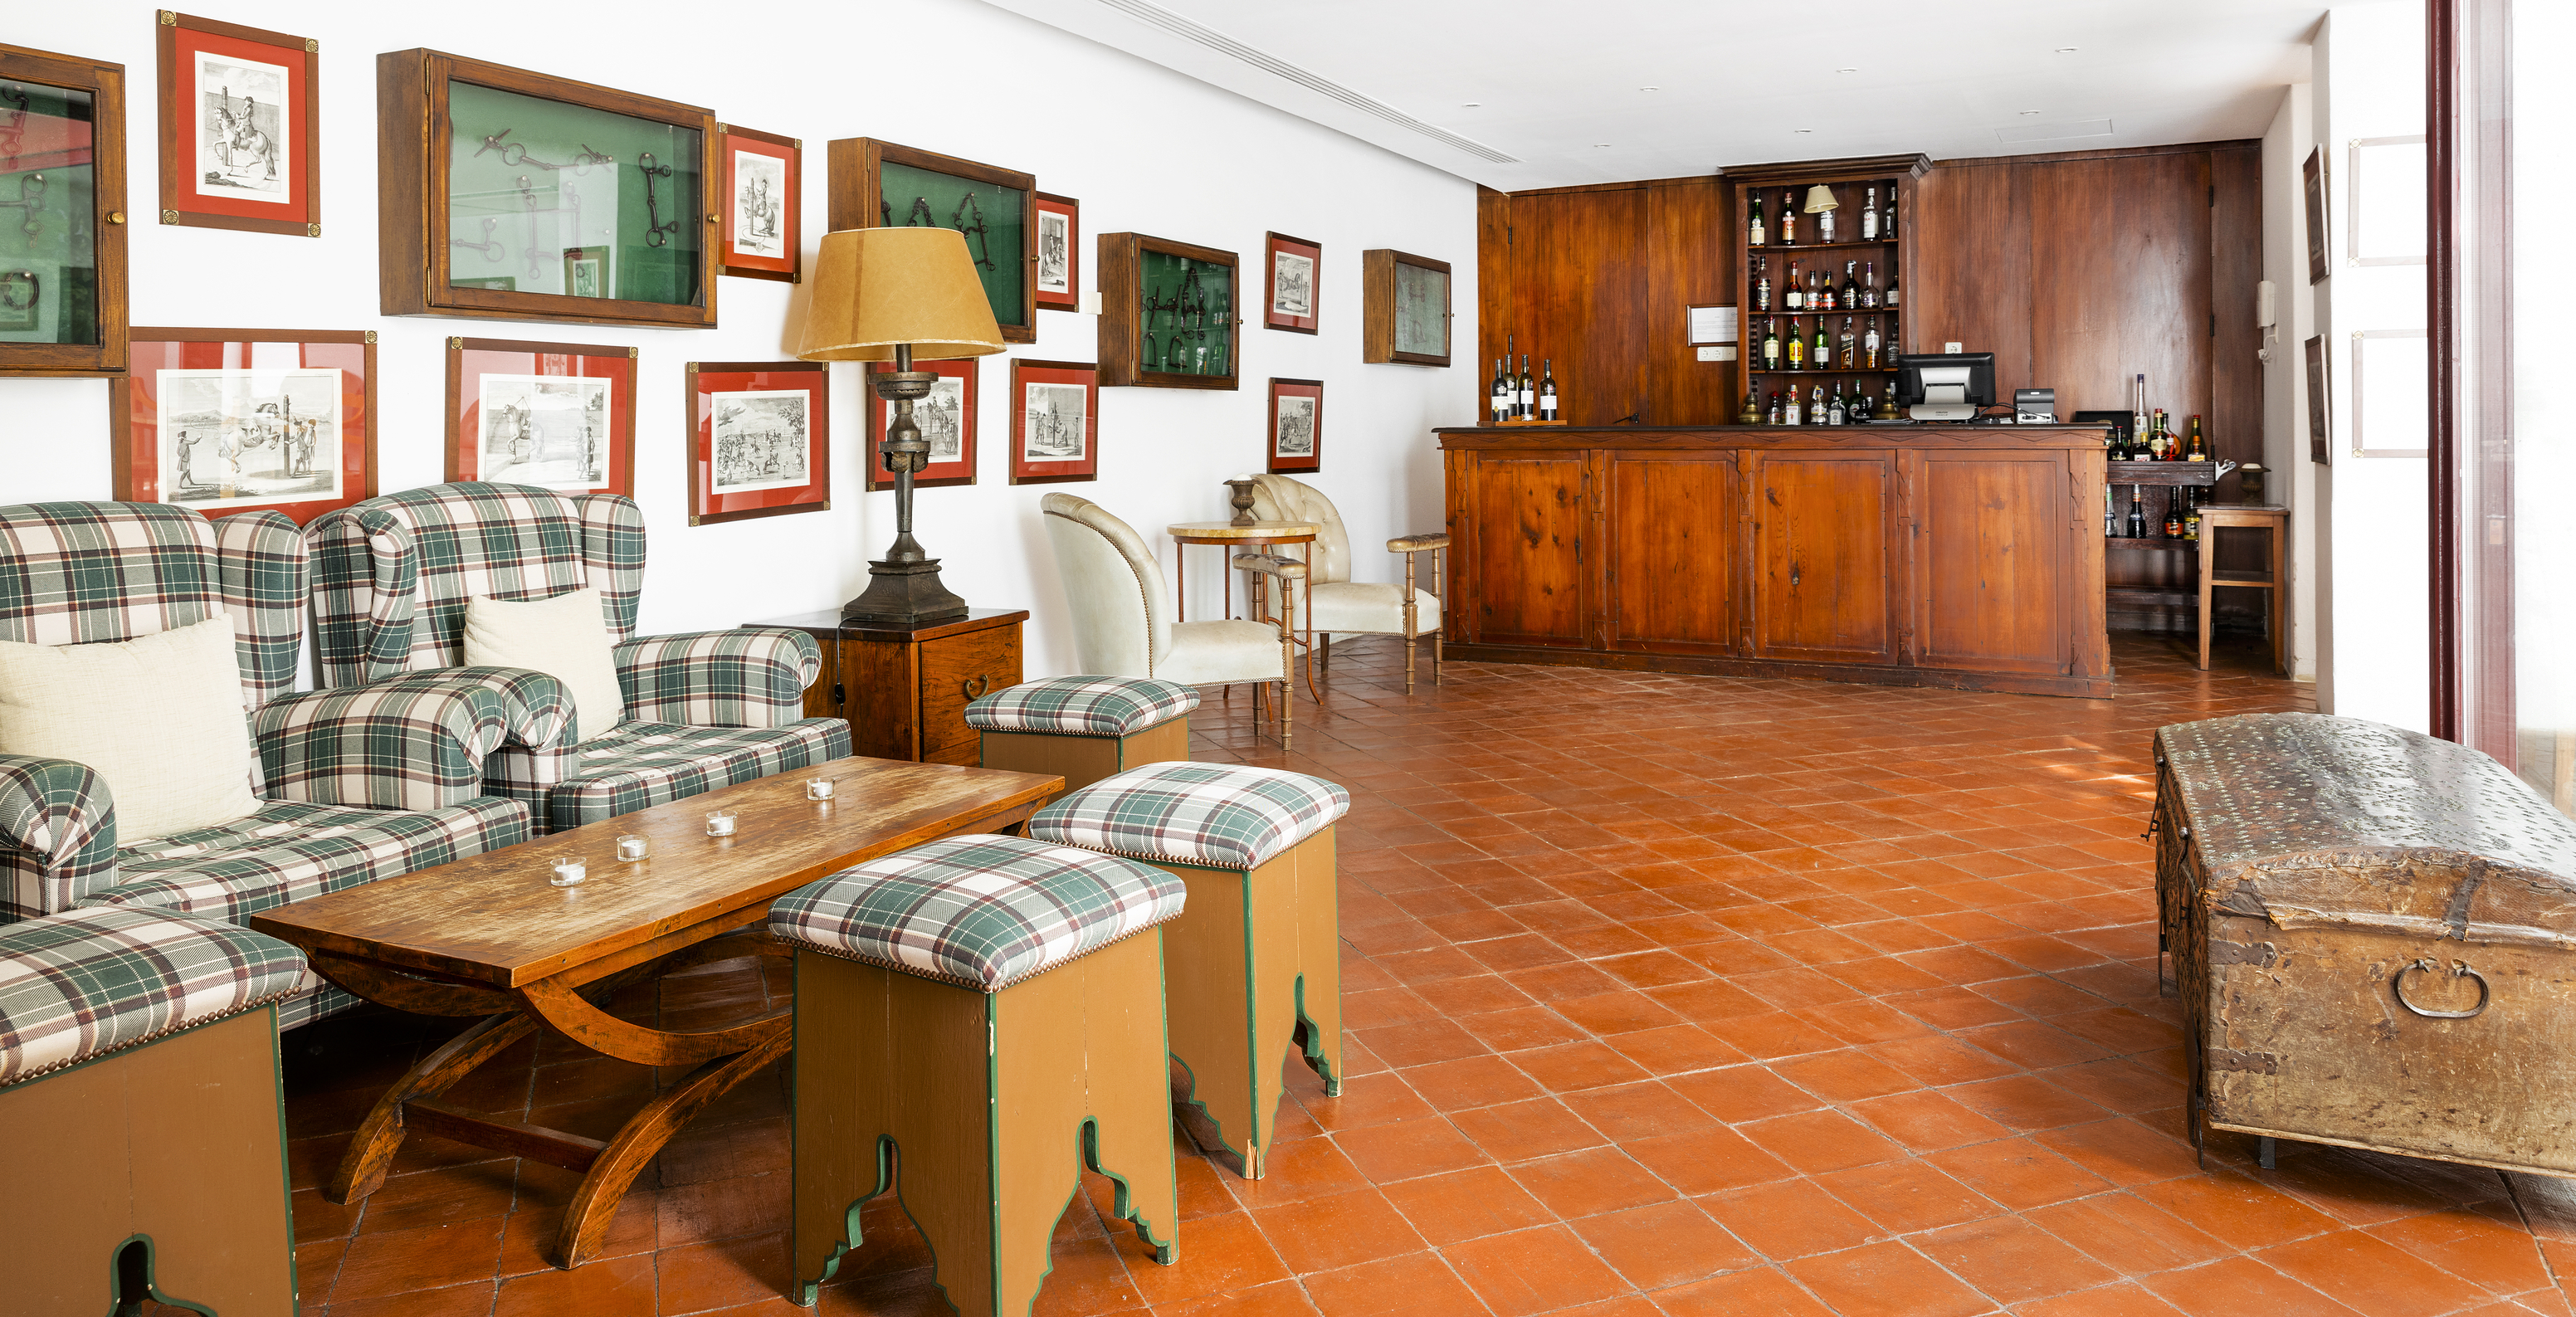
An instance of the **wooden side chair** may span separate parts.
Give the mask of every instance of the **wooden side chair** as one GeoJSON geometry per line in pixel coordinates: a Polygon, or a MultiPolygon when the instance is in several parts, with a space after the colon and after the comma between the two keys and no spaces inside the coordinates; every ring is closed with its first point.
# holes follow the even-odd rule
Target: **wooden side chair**
{"type": "Polygon", "coordinates": [[[936,1281],[964,1317],[1025,1317],[1049,1269],[1052,1232],[1085,1167],[1116,1180],[1115,1209],[1166,1265],[1177,1259],[1178,1206],[1168,1094],[1161,927],[1183,911],[1184,886],[1158,870],[1123,858],[1011,837],[976,835],[940,840],[837,873],[774,903],[768,928],[796,951],[792,1299],[808,1306],[860,1235],[861,1204],[892,1188],[932,1249],[936,1281]]]}
{"type": "Polygon", "coordinates": [[[231,1317],[290,1317],[296,1310],[296,1283],[277,1051],[278,1006],[312,985],[303,954],[285,942],[209,918],[148,906],[105,906],[73,910],[0,927],[0,1128],[12,1131],[7,1192],[0,1209],[0,1309],[33,1317],[85,1317],[146,1311],[146,1303],[231,1317]]]}
{"type": "Polygon", "coordinates": [[[1167,762],[1122,773],[1068,794],[1032,817],[1023,829],[1031,839],[1143,859],[1187,885],[1189,906],[1171,925],[1165,955],[1176,1093],[1184,1123],[1203,1144],[1221,1146],[1241,1158],[1245,1178],[1261,1178],[1282,1093],[1281,1065],[1292,1044],[1324,1080],[1327,1095],[1339,1095],[1343,1083],[1334,823],[1350,806],[1343,787],[1308,775],[1242,765],[1167,762]]]}
{"type": "Polygon", "coordinates": [[[982,767],[1063,776],[1065,785],[1044,804],[1100,779],[1141,765],[1189,759],[1189,714],[1201,701],[1195,688],[1148,678],[1078,675],[1027,683],[988,694],[966,705],[964,720],[980,733],[982,767]]]}

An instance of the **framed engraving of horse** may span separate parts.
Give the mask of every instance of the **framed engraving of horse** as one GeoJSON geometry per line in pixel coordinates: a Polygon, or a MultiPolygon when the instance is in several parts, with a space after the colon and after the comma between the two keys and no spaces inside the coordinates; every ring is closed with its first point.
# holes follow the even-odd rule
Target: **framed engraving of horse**
{"type": "Polygon", "coordinates": [[[127,369],[128,327],[123,65],[0,45],[0,211],[0,332],[0,376],[112,376],[127,369]]]}
{"type": "Polygon", "coordinates": [[[569,494],[601,492],[632,496],[637,348],[464,338],[447,339],[446,396],[446,479],[538,485],[569,494]]]}
{"type": "Polygon", "coordinates": [[[721,231],[722,275],[767,279],[796,283],[801,281],[801,139],[778,136],[733,125],[719,125],[723,180],[720,195],[727,207],[721,231]]]}
{"type": "MultiPolygon", "coordinates": [[[[976,483],[979,413],[979,358],[916,361],[913,369],[938,375],[929,396],[915,403],[913,417],[930,449],[925,466],[915,474],[915,488],[968,485],[976,483]]],[[[874,394],[872,388],[865,404],[868,426],[867,489],[893,489],[895,478],[885,467],[879,450],[895,404],[874,394]]],[[[892,370],[892,362],[871,362],[865,367],[870,375],[892,370]]]]}
{"type": "Polygon", "coordinates": [[[211,518],[255,510],[277,511],[299,524],[376,494],[376,332],[140,327],[133,331],[129,372],[110,381],[113,496],[119,500],[168,503],[193,509],[211,518]]]}
{"type": "Polygon", "coordinates": [[[161,223],[320,237],[318,43],[314,40],[162,10],[158,14],[159,188],[161,223]]]}
{"type": "Polygon", "coordinates": [[[696,525],[829,509],[828,369],[824,362],[787,361],[760,363],[689,363],[686,369],[689,405],[689,520],[696,525]]]}
{"type": "Polygon", "coordinates": [[[1034,245],[1039,229],[1034,175],[868,138],[832,140],[827,159],[829,229],[919,226],[954,228],[964,236],[1005,343],[1034,343],[1038,255],[1034,245]]]}
{"type": "Polygon", "coordinates": [[[719,254],[732,199],[721,194],[733,173],[720,154],[727,139],[710,110],[423,49],[384,53],[377,59],[380,305],[386,315],[446,315],[687,328],[716,327],[719,254]]]}

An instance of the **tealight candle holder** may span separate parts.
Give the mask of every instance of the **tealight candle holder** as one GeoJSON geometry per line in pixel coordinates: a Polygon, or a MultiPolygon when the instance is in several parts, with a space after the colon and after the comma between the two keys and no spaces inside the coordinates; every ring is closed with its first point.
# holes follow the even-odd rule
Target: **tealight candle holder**
{"type": "Polygon", "coordinates": [[[812,778],[805,781],[805,794],[808,801],[826,802],[834,800],[836,792],[836,779],[824,778],[812,778]]]}
{"type": "Polygon", "coordinates": [[[621,862],[634,862],[644,860],[649,853],[649,840],[641,834],[621,834],[615,839],[616,857],[621,862]]]}
{"type": "Polygon", "coordinates": [[[586,878],[586,864],[578,855],[560,854],[550,858],[550,885],[558,887],[570,887],[580,885],[586,878]]]}
{"type": "Polygon", "coordinates": [[[728,810],[718,810],[707,814],[706,834],[712,837],[728,837],[735,834],[738,820],[737,812],[728,810]]]}

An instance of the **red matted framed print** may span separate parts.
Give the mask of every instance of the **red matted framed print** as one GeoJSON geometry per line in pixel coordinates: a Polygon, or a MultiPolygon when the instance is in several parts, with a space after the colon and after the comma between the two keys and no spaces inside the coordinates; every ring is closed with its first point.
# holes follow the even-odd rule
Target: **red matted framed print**
{"type": "Polygon", "coordinates": [[[301,524],[376,494],[376,331],[313,331],[150,327],[135,330],[128,374],[111,379],[113,494],[118,500],[169,503],[216,517],[252,510],[274,510],[301,524]]]}
{"type": "Polygon", "coordinates": [[[632,496],[637,348],[451,337],[448,341],[446,384],[446,480],[536,485],[566,493],[604,492],[632,496]]]}
{"type": "MultiPolygon", "coordinates": [[[[914,477],[916,488],[975,484],[978,455],[978,358],[915,361],[914,369],[940,375],[929,396],[914,403],[914,421],[930,447],[927,466],[914,477]]],[[[868,421],[867,489],[893,489],[895,480],[882,461],[881,448],[894,404],[875,395],[872,384],[864,405],[868,421]]],[[[869,376],[893,369],[891,362],[871,362],[865,367],[869,376]]]]}
{"type": "Polygon", "coordinates": [[[1314,472],[1320,470],[1321,410],[1323,381],[1272,377],[1269,381],[1270,411],[1268,430],[1268,472],[1278,474],[1314,472]]]}
{"type": "Polygon", "coordinates": [[[719,125],[723,195],[728,202],[722,226],[720,274],[800,283],[801,279],[801,139],[778,136],[731,125],[719,125]]]}
{"type": "Polygon", "coordinates": [[[1034,241],[1035,303],[1041,309],[1080,310],[1080,239],[1078,199],[1036,191],[1033,195],[1037,229],[1034,241]]]}
{"type": "Polygon", "coordinates": [[[828,369],[824,362],[789,361],[758,363],[689,363],[686,369],[690,423],[689,462],[689,521],[694,525],[829,509],[828,369]]]}
{"type": "Polygon", "coordinates": [[[319,237],[318,43],[310,39],[161,10],[158,16],[159,193],[161,223],[319,237]]]}
{"type": "Polygon", "coordinates": [[[1012,451],[1009,482],[1019,484],[1091,481],[1097,478],[1098,409],[1099,391],[1097,363],[1012,360],[1012,451]]]}
{"type": "Polygon", "coordinates": [[[1266,236],[1265,311],[1263,325],[1268,329],[1314,334],[1318,333],[1321,244],[1273,232],[1266,236]]]}

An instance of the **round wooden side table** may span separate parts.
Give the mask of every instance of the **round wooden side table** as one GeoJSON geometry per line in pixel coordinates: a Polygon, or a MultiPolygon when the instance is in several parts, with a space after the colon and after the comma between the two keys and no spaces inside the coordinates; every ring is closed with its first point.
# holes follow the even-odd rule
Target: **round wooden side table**
{"type": "MultiPolygon", "coordinates": [[[[1311,545],[1321,530],[1317,523],[1297,521],[1257,521],[1238,525],[1228,520],[1173,523],[1165,528],[1175,542],[1176,621],[1185,620],[1186,595],[1185,572],[1186,549],[1192,545],[1216,545],[1227,555],[1226,564],[1230,565],[1231,554],[1240,548],[1289,545],[1308,546],[1299,556],[1311,561],[1311,545]]],[[[1304,658],[1310,694],[1315,694],[1312,668],[1311,593],[1305,592],[1308,627],[1297,628],[1292,617],[1282,621],[1304,658]]],[[[1231,570],[1222,571],[1223,617],[1231,617],[1231,570]]]]}

